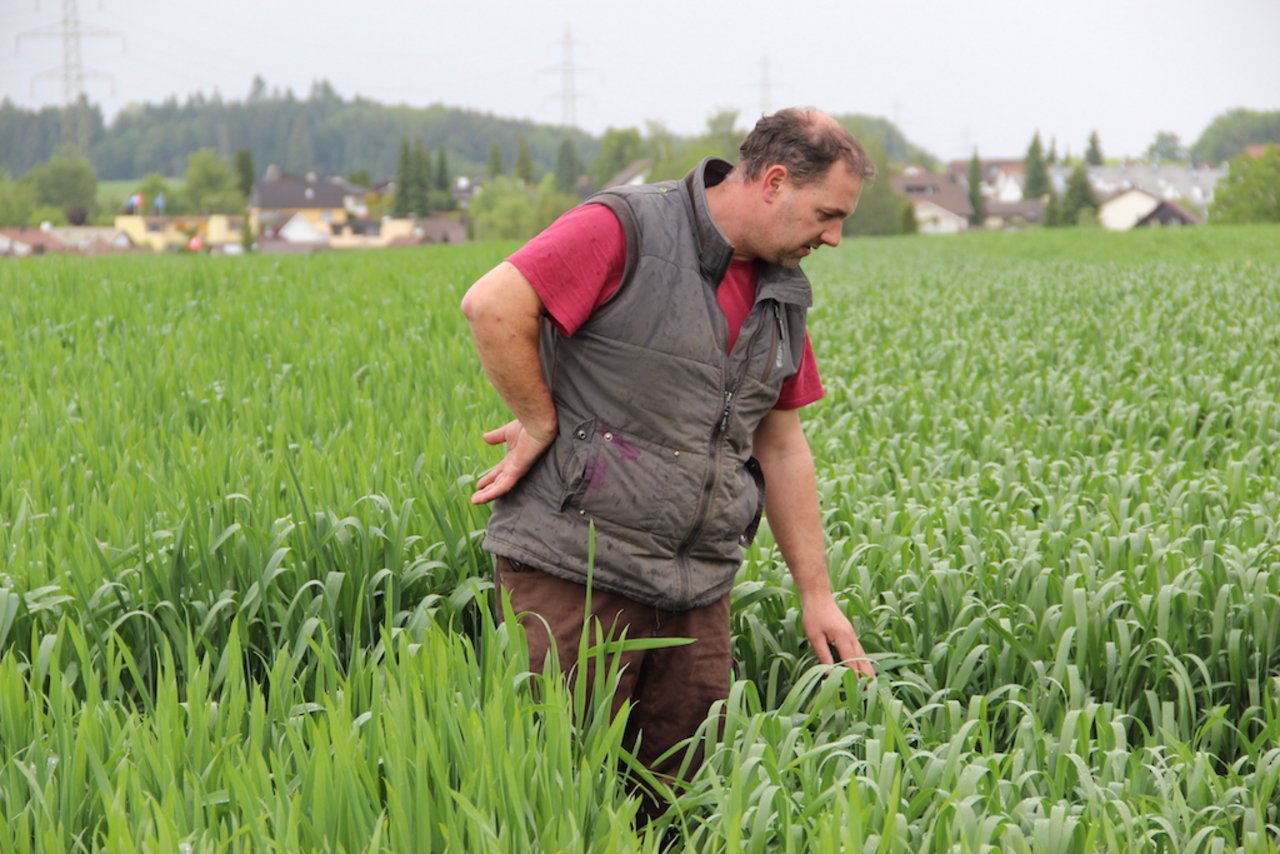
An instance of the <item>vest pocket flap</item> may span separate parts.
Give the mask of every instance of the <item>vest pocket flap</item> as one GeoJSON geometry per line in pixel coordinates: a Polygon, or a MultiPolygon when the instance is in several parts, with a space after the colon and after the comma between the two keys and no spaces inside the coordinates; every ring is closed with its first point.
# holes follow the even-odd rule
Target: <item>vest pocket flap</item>
{"type": "Polygon", "coordinates": [[[589,447],[595,434],[595,419],[589,419],[574,425],[567,434],[561,433],[556,444],[558,469],[563,486],[559,509],[563,511],[576,503],[586,485],[586,467],[585,462],[589,455],[589,447]]]}
{"type": "Polygon", "coordinates": [[[594,419],[575,427],[570,437],[570,454],[560,510],[575,510],[603,522],[664,536],[676,537],[681,519],[686,525],[698,496],[697,485],[702,455],[666,447],[638,438],[594,419]]]}
{"type": "Polygon", "coordinates": [[[732,476],[722,478],[718,484],[718,490],[712,500],[718,511],[709,516],[705,531],[707,539],[714,542],[731,542],[736,545],[747,546],[753,541],[763,514],[764,494],[764,474],[753,457],[738,467],[732,476]]]}

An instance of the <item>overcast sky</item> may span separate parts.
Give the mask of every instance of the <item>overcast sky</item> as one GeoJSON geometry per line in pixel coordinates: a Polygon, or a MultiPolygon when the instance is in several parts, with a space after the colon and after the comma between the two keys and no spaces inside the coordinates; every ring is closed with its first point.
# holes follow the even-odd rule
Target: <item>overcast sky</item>
{"type": "MultiPolygon", "coordinates": [[[[438,103],[556,124],[566,118],[566,91],[578,126],[592,133],[658,120],[679,134],[699,132],[712,112],[739,110],[739,128],[747,128],[764,109],[810,104],[835,113],[866,113],[894,120],[910,140],[942,158],[1021,156],[1036,129],[1061,152],[1083,153],[1090,130],[1098,130],[1104,155],[1140,155],[1160,130],[1174,131],[1189,146],[1214,117],[1233,107],[1280,110],[1280,0],[1085,0],[1048,4],[1029,0],[786,2],[759,0],[655,0],[621,3],[608,0],[516,0],[395,2],[391,0],[276,2],[265,0],[79,0],[80,29],[116,33],[82,39],[82,59],[88,96],[111,117],[124,105],[217,90],[225,100],[243,100],[255,74],[304,98],[314,79],[327,78],[340,95],[421,106],[438,103]],[[565,67],[572,67],[572,86],[565,87],[565,67]]],[[[63,38],[19,34],[60,31],[64,4],[58,0],[0,0],[0,94],[22,107],[62,103],[63,38]]]]}

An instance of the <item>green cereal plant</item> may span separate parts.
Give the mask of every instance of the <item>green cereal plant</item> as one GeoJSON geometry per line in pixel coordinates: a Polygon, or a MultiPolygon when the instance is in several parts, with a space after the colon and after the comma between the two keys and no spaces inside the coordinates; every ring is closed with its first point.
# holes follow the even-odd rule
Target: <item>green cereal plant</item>
{"type": "Polygon", "coordinates": [[[591,679],[530,672],[518,622],[495,620],[491,560],[480,548],[486,512],[468,502],[472,482],[496,457],[477,437],[505,417],[479,368],[457,304],[467,286],[513,247],[490,245],[303,257],[41,258],[0,263],[0,836],[16,851],[145,850],[1039,851],[1152,850],[1276,852],[1280,829],[1280,233],[1263,226],[1114,233],[1079,231],[853,241],[806,263],[816,292],[810,329],[828,397],[802,414],[817,462],[832,584],[881,674],[872,681],[817,664],[800,630],[800,601],[766,525],[749,550],[732,597],[736,679],[699,733],[706,759],[685,785],[659,789],[671,808],[649,828],[636,828],[638,769],[607,702],[623,637],[584,646],[568,663],[591,679]]]}

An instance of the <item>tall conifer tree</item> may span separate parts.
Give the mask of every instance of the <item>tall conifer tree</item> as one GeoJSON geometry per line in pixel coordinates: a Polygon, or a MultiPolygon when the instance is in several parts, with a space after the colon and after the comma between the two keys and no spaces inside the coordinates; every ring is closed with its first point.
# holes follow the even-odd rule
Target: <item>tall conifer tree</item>
{"type": "Polygon", "coordinates": [[[1062,201],[1060,215],[1062,224],[1069,227],[1077,224],[1080,216],[1085,210],[1096,211],[1098,205],[1097,200],[1089,183],[1086,167],[1083,163],[1077,163],[1069,177],[1062,201]]]}
{"type": "Polygon", "coordinates": [[[504,168],[501,147],[496,140],[491,143],[488,159],[488,172],[491,177],[495,177],[504,174],[504,168]]]}
{"type": "Polygon", "coordinates": [[[981,226],[985,221],[985,200],[981,191],[982,177],[982,166],[976,149],[970,161],[968,172],[968,196],[972,209],[969,219],[970,224],[974,226],[981,226]]]}
{"type": "Polygon", "coordinates": [[[447,161],[446,147],[442,146],[437,153],[434,181],[432,189],[440,191],[448,192],[450,188],[451,177],[449,171],[447,161]]]}
{"type": "Polygon", "coordinates": [[[235,163],[237,178],[237,186],[248,204],[255,181],[255,171],[251,152],[247,149],[240,149],[236,152],[235,163]]]}
{"type": "Polygon", "coordinates": [[[1060,203],[1051,185],[1049,190],[1044,209],[1042,214],[1041,225],[1047,228],[1055,228],[1062,225],[1060,211],[1060,203]]]}
{"type": "Polygon", "coordinates": [[[1044,196],[1048,190],[1048,178],[1043,156],[1041,140],[1038,131],[1036,131],[1026,153],[1024,169],[1023,199],[1035,199],[1044,196]]]}
{"type": "Polygon", "coordinates": [[[526,137],[522,134],[518,137],[517,154],[514,167],[514,173],[525,185],[532,185],[534,181],[534,166],[526,137]]]}
{"type": "Polygon", "coordinates": [[[407,137],[402,137],[395,178],[396,186],[396,192],[393,213],[398,218],[403,218],[409,213],[411,200],[411,184],[413,180],[413,154],[407,137]]]}
{"type": "Polygon", "coordinates": [[[570,139],[566,137],[562,141],[558,151],[555,172],[555,184],[557,192],[568,194],[575,191],[578,178],[582,173],[583,167],[574,145],[570,139]]]}
{"type": "Polygon", "coordinates": [[[1103,165],[1104,159],[1101,150],[1097,132],[1093,131],[1090,135],[1085,159],[1088,164],[1094,166],[1099,166],[1103,165]]]}
{"type": "Polygon", "coordinates": [[[419,138],[414,144],[412,174],[410,184],[410,207],[412,212],[419,216],[425,216],[428,209],[428,202],[427,195],[431,187],[432,176],[430,152],[419,138]]]}

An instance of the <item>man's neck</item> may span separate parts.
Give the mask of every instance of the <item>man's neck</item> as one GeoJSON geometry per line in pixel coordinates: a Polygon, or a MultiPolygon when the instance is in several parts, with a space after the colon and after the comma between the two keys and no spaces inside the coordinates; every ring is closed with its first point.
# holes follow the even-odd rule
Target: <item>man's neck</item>
{"type": "Polygon", "coordinates": [[[714,186],[707,188],[706,193],[708,212],[713,222],[734,250],[734,258],[742,260],[754,260],[755,256],[747,245],[746,237],[750,232],[749,224],[746,220],[746,212],[750,210],[746,196],[747,187],[734,172],[714,186]]]}

